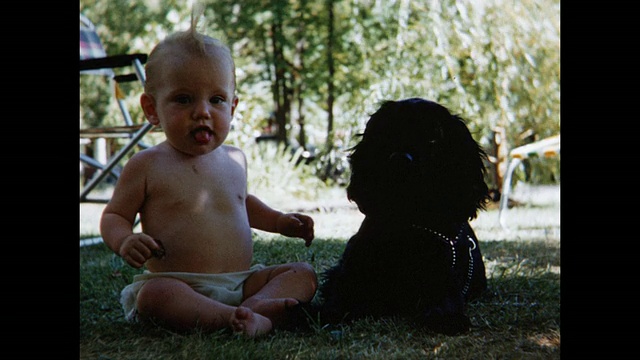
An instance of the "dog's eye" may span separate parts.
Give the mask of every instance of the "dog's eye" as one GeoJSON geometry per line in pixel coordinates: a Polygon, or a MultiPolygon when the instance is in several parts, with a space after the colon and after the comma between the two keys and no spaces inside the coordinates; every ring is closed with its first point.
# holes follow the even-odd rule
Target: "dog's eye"
{"type": "Polygon", "coordinates": [[[413,157],[411,154],[404,152],[394,152],[389,156],[389,160],[396,162],[410,163],[413,161],[413,157]]]}

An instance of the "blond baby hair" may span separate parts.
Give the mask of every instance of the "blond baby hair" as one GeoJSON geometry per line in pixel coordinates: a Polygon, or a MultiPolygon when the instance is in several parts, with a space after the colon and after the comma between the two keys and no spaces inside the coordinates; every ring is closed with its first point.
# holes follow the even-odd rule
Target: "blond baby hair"
{"type": "Polygon", "coordinates": [[[227,60],[231,66],[233,73],[234,91],[235,89],[235,64],[229,47],[220,40],[204,34],[197,30],[198,23],[204,12],[205,8],[202,2],[196,1],[192,9],[191,16],[191,22],[189,30],[175,32],[169,35],[155,46],[151,52],[145,65],[146,81],[144,88],[146,93],[153,94],[157,85],[155,80],[161,77],[156,74],[161,74],[163,66],[167,64],[165,58],[173,51],[178,51],[184,54],[190,54],[198,56],[209,56],[216,57],[221,56],[227,60]]]}

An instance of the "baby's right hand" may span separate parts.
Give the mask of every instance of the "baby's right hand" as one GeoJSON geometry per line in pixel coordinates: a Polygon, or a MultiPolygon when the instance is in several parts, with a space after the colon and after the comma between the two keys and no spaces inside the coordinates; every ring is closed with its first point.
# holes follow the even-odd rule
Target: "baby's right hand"
{"type": "Polygon", "coordinates": [[[120,247],[119,254],[129,265],[135,268],[141,268],[145,262],[159,252],[164,250],[160,244],[151,237],[143,233],[138,233],[136,234],[132,234],[125,238],[120,247]]]}

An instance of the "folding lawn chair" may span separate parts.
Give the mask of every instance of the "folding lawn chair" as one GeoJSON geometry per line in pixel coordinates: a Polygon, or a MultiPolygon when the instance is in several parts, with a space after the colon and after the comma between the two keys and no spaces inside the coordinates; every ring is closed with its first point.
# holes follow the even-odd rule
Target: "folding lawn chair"
{"type": "Polygon", "coordinates": [[[118,84],[126,82],[138,81],[144,86],[145,78],[143,65],[147,59],[147,55],[138,53],[109,56],[106,53],[91,21],[80,13],[80,75],[93,75],[106,76],[114,82],[115,94],[123,119],[122,125],[117,126],[94,128],[80,128],[80,145],[92,144],[96,147],[101,144],[108,138],[125,138],[127,142],[120,150],[111,156],[97,151],[91,156],[81,150],[80,155],[81,168],[96,169],[96,173],[87,184],[81,188],[80,197],[80,203],[106,203],[110,199],[90,197],[90,193],[102,182],[111,176],[117,180],[119,173],[116,167],[124,157],[136,147],[144,148],[149,147],[142,142],[143,137],[155,127],[147,122],[134,123],[124,101],[125,97],[118,84]],[[133,68],[135,73],[117,75],[114,70],[120,69],[133,68]]]}
{"type": "Polygon", "coordinates": [[[499,220],[500,224],[503,228],[507,228],[504,218],[505,211],[507,210],[512,178],[513,173],[519,164],[525,159],[533,157],[542,157],[547,158],[560,155],[560,135],[556,135],[536,142],[525,145],[515,148],[509,152],[509,158],[507,170],[507,173],[503,181],[499,211],[499,220]]]}

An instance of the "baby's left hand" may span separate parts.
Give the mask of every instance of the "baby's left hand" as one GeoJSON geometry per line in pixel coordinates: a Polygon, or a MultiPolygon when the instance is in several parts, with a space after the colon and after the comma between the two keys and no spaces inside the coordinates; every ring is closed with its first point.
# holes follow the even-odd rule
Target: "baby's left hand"
{"type": "Polygon", "coordinates": [[[277,230],[280,234],[291,237],[296,237],[304,239],[306,248],[310,246],[314,237],[314,223],[312,218],[306,215],[295,213],[287,213],[279,216],[277,223],[277,230]]]}

